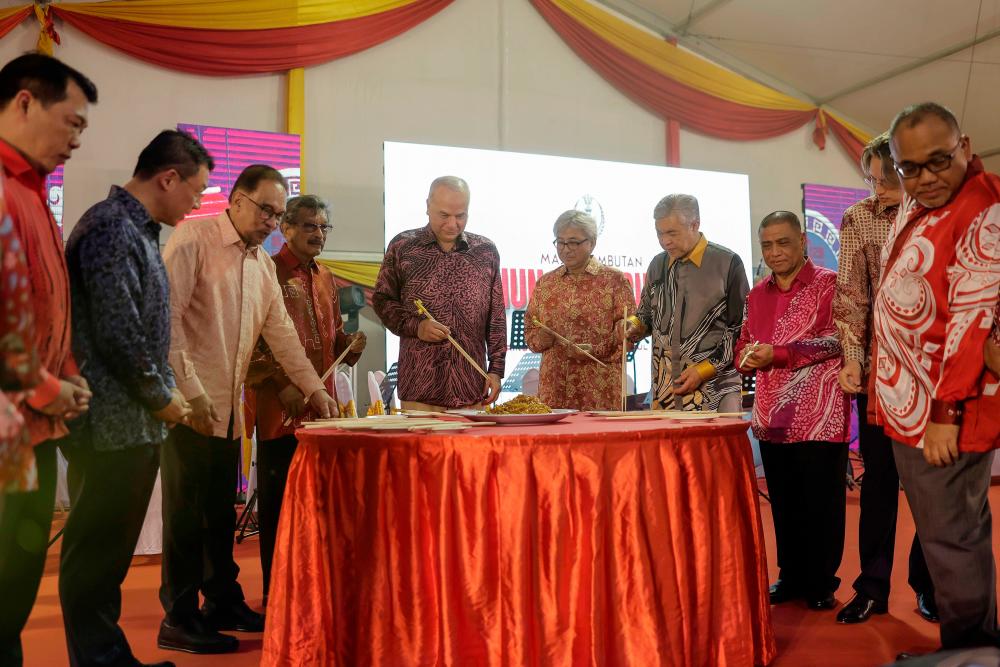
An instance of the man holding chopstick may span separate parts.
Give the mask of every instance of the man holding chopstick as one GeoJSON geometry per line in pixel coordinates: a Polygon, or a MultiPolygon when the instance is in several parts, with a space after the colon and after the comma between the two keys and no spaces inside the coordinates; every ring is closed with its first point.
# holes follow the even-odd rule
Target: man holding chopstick
{"type": "MultiPolygon", "coordinates": [[[[336,281],[331,271],[315,261],[324,249],[331,228],[328,203],[316,195],[302,195],[288,200],[280,226],[286,242],[273,258],[286,309],[297,331],[306,355],[321,378],[342,353],[347,352],[342,362],[354,366],[366,346],[365,333],[350,335],[344,333],[336,281]]],[[[257,460],[259,540],[265,605],[267,600],[273,553],[287,474],[298,443],[294,433],[303,418],[316,416],[308,405],[304,395],[283,370],[264,339],[259,339],[245,382],[254,389],[247,392],[247,412],[255,411],[258,446],[257,460]]],[[[335,396],[333,374],[324,379],[327,392],[335,396]]],[[[246,424],[254,424],[253,415],[247,414],[246,424]]],[[[347,397],[338,397],[339,402],[346,403],[347,397]]]]}
{"type": "Polygon", "coordinates": [[[374,290],[373,307],[387,329],[400,337],[397,385],[402,408],[435,411],[464,407],[476,407],[493,402],[499,394],[506,353],[506,323],[498,251],[489,238],[465,232],[470,195],[466,181],[454,176],[442,176],[432,181],[427,200],[428,225],[400,233],[389,243],[374,290]],[[422,314],[415,303],[419,299],[429,316],[422,314]]]}

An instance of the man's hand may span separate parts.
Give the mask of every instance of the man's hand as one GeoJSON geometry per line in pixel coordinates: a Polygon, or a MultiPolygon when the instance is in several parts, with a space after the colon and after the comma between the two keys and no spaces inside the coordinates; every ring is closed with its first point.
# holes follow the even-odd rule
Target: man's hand
{"type": "Polygon", "coordinates": [[[484,398],[482,402],[485,406],[491,404],[496,400],[500,393],[501,389],[501,379],[499,375],[492,373],[488,373],[488,379],[485,380],[483,392],[484,398]]]}
{"type": "Polygon", "coordinates": [[[306,409],[306,403],[304,394],[293,384],[290,384],[279,392],[278,397],[287,415],[293,419],[298,417],[304,413],[306,409]]]}
{"type": "Polygon", "coordinates": [[[447,339],[450,334],[450,329],[442,324],[433,320],[425,319],[420,322],[418,328],[417,335],[420,340],[431,343],[436,343],[447,339]]]}
{"type": "Polygon", "coordinates": [[[1000,346],[993,342],[992,338],[987,338],[987,339],[984,345],[984,360],[987,367],[995,374],[1000,376],[1000,346]]]}
{"type": "Polygon", "coordinates": [[[859,362],[855,360],[846,360],[838,376],[838,380],[841,388],[845,393],[852,394],[857,394],[862,390],[861,381],[862,370],[859,362]]]}
{"type": "Polygon", "coordinates": [[[75,375],[66,377],[66,381],[78,388],[75,394],[76,408],[69,411],[64,415],[64,419],[71,420],[76,418],[85,412],[89,409],[89,403],[92,396],[87,379],[81,375],[75,375]]]}
{"type": "Polygon", "coordinates": [[[58,395],[48,404],[40,409],[43,414],[71,419],[88,410],[91,393],[86,386],[86,381],[81,378],[78,380],[83,380],[82,386],[68,378],[60,381],[60,390],[58,395]]]}
{"type": "Polygon", "coordinates": [[[959,425],[941,424],[928,421],[925,433],[923,451],[925,459],[929,464],[938,467],[946,467],[956,462],[959,456],[958,445],[959,425]]]}
{"type": "Polygon", "coordinates": [[[309,399],[309,403],[319,417],[326,419],[339,414],[339,409],[336,400],[331,397],[325,390],[318,390],[311,395],[309,399]]]}
{"type": "Polygon", "coordinates": [[[350,348],[351,352],[360,354],[365,350],[367,339],[366,334],[362,332],[356,332],[351,338],[350,348]]]}
{"type": "Polygon", "coordinates": [[[743,364],[743,368],[761,369],[770,366],[773,361],[773,346],[769,344],[757,344],[749,358],[743,364]]]}
{"type": "Polygon", "coordinates": [[[152,413],[155,418],[166,423],[171,426],[177,423],[182,423],[192,412],[190,407],[179,390],[175,388],[172,391],[172,397],[170,402],[163,408],[152,413]]]}
{"type": "Polygon", "coordinates": [[[626,320],[626,325],[625,334],[628,339],[634,342],[640,340],[646,336],[646,329],[645,325],[641,323],[637,324],[633,321],[626,320]]]}
{"type": "MultiPolygon", "coordinates": [[[[570,358],[581,361],[590,361],[590,359],[578,349],[570,345],[566,345],[567,353],[570,358]]],[[[593,345],[586,343],[580,343],[578,345],[580,349],[592,354],[593,345]]]]}
{"type": "Polygon", "coordinates": [[[191,412],[188,418],[191,428],[202,435],[213,436],[214,423],[221,422],[221,418],[218,414],[211,399],[208,396],[206,392],[194,398],[189,401],[189,405],[191,412]]]}
{"type": "Polygon", "coordinates": [[[688,366],[680,375],[674,383],[674,393],[678,395],[684,395],[691,394],[702,384],[703,380],[701,376],[698,372],[695,366],[688,366]]]}

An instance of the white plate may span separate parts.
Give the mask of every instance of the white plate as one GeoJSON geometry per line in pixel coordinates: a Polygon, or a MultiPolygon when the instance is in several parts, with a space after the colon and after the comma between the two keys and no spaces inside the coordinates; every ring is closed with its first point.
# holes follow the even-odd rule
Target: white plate
{"type": "Polygon", "coordinates": [[[553,409],[551,413],[533,414],[491,414],[484,411],[469,411],[461,413],[472,421],[493,421],[499,425],[522,424],[544,424],[557,422],[572,414],[576,414],[578,410],[568,409],[553,409]]]}

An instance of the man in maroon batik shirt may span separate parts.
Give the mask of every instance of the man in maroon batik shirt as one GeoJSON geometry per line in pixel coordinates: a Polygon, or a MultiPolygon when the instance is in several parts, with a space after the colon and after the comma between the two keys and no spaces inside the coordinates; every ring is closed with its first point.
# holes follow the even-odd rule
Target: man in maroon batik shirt
{"type": "Polygon", "coordinates": [[[20,408],[37,464],[37,491],[7,493],[0,498],[0,590],[4,598],[0,608],[0,665],[19,665],[23,662],[20,635],[35,600],[43,570],[54,505],[57,440],[67,434],[65,420],[79,415],[88,408],[90,391],[75,364],[70,347],[70,301],[68,277],[59,230],[46,202],[45,177],[68,159],[80,145],[80,137],[87,124],[88,107],[97,101],[97,88],[84,75],[51,57],[30,53],[14,59],[0,70],[0,158],[5,205],[23,246],[30,276],[30,300],[35,327],[34,346],[41,366],[40,381],[20,408]]]}
{"type": "Polygon", "coordinates": [[[467,183],[458,177],[443,175],[432,182],[427,201],[428,224],[422,228],[402,232],[391,241],[386,251],[374,291],[373,306],[384,325],[401,339],[398,366],[398,392],[404,408],[437,411],[453,408],[476,406],[493,402],[499,394],[506,353],[506,322],[497,248],[488,238],[465,232],[470,195],[467,183]],[[447,341],[449,333],[481,366],[488,359],[487,380],[447,341]],[[420,316],[413,302],[420,299],[437,322],[420,316]]]}

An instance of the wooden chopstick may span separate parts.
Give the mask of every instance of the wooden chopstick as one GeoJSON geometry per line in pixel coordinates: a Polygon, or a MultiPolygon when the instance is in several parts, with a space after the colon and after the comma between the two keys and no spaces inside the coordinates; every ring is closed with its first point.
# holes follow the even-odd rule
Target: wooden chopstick
{"type": "MultiPolygon", "coordinates": [[[[326,381],[342,361],[347,356],[351,349],[351,345],[348,345],[345,349],[325,372],[320,379],[321,383],[325,383],[326,381]]],[[[282,423],[285,427],[289,426],[293,421],[293,417],[289,417],[282,423]]]]}
{"type": "MultiPolygon", "coordinates": [[[[622,411],[627,411],[627,372],[626,368],[627,350],[627,338],[623,333],[621,363],[621,405],[622,411]]],[[[628,308],[626,304],[623,311],[623,319],[622,326],[625,327],[628,316],[627,312],[628,308]]]]}
{"type": "Polygon", "coordinates": [[[579,345],[568,339],[544,324],[537,319],[539,318],[532,318],[533,323],[540,328],[547,331],[563,343],[574,348],[587,357],[596,362],[603,367],[607,368],[607,365],[589,353],[579,345]]]}
{"type": "MultiPolygon", "coordinates": [[[[486,379],[490,379],[488,375],[473,358],[461,346],[449,333],[446,338],[464,358],[486,379]]],[[[415,299],[414,302],[417,308],[418,312],[432,321],[438,322],[428,311],[420,299],[415,299]]]]}

